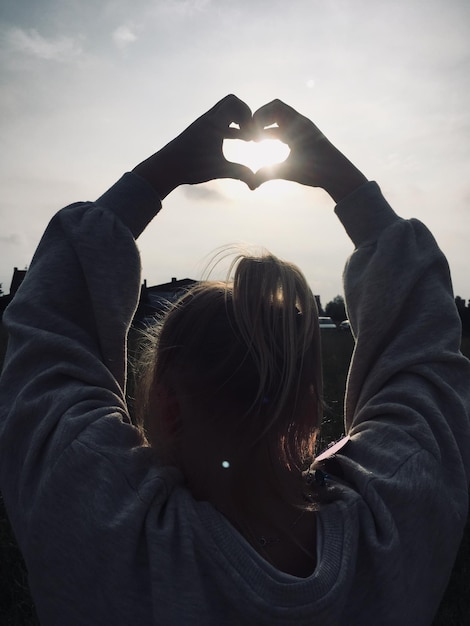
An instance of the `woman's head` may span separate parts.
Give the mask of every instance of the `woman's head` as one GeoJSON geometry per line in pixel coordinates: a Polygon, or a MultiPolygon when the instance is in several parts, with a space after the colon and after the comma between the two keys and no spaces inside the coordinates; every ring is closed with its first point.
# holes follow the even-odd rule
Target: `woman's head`
{"type": "Polygon", "coordinates": [[[245,455],[263,440],[269,443],[270,457],[290,467],[299,467],[305,459],[312,456],[315,436],[321,417],[321,401],[322,383],[318,315],[315,299],[299,269],[267,253],[259,257],[240,255],[232,262],[233,282],[202,282],[188,292],[169,310],[156,328],[138,396],[140,409],[150,441],[161,451],[171,452],[170,457],[178,464],[178,444],[185,433],[197,438],[203,436],[207,446],[223,450],[225,446],[245,455]],[[163,414],[159,402],[167,408],[163,414]]]}

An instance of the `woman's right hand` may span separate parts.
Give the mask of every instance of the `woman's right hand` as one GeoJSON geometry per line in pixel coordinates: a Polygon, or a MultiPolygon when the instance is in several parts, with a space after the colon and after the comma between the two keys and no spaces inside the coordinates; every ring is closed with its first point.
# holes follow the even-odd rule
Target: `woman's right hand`
{"type": "Polygon", "coordinates": [[[365,177],[325,136],[311,121],[280,100],[275,100],[257,110],[253,116],[253,125],[257,140],[276,138],[287,144],[292,151],[284,162],[258,170],[255,175],[256,186],[273,179],[283,179],[314,187],[320,187],[326,190],[333,198],[337,202],[367,181],[365,177]]]}
{"type": "Polygon", "coordinates": [[[250,107],[234,95],[228,95],[195,121],[178,136],[153,155],[135,167],[133,171],[147,180],[155,189],[162,200],[174,189],[183,184],[195,184],[221,178],[237,179],[246,183],[250,188],[254,188],[254,174],[247,166],[227,161],[223,154],[223,141],[227,138],[247,140],[251,139],[252,117],[250,107]],[[238,124],[239,128],[232,128],[231,123],[238,124]]]}

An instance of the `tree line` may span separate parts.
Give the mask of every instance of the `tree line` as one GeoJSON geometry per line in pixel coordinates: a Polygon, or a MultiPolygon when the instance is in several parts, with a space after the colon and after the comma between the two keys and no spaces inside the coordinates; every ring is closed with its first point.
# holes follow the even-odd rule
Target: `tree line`
{"type": "Polygon", "coordinates": [[[470,300],[466,301],[459,296],[455,296],[455,302],[461,319],[462,325],[462,334],[466,336],[470,336],[470,300]]]}
{"type": "MultiPolygon", "coordinates": [[[[335,323],[339,323],[347,318],[344,299],[340,294],[326,304],[324,309],[319,305],[320,315],[325,315],[331,317],[335,323]]],[[[466,300],[457,295],[455,298],[455,302],[462,324],[462,334],[466,336],[470,336],[470,300],[466,300]]]]}

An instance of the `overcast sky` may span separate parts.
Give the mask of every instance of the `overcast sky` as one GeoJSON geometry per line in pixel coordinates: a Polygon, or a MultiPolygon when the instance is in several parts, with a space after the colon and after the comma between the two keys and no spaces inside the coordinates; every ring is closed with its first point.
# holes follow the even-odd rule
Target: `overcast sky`
{"type": "MultiPolygon", "coordinates": [[[[234,92],[254,110],[277,96],[313,120],[370,179],[377,180],[390,203],[402,216],[420,218],[430,227],[449,259],[456,294],[470,299],[470,3],[466,0],[236,0],[40,0],[2,0],[0,12],[1,95],[0,281],[8,294],[13,267],[27,267],[47,222],[59,208],[77,200],[94,200],[127,170],[167,142],[225,95],[234,92]]],[[[245,242],[264,247],[300,265],[323,304],[341,292],[341,269],[353,248],[333,213],[333,203],[324,192],[289,183],[270,182],[254,193],[235,181],[221,181],[175,191],[141,239],[143,275],[151,285],[169,281],[172,276],[200,278],[208,254],[226,243],[245,242]]]]}

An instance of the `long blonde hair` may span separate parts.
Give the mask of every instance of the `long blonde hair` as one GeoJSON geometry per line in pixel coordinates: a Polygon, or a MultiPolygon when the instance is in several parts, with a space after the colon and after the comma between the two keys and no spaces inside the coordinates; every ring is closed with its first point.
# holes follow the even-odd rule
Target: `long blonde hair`
{"type": "Polygon", "coordinates": [[[320,336],[316,301],[301,271],[294,265],[267,253],[261,256],[238,255],[231,264],[230,271],[234,277],[232,282],[205,281],[198,284],[181,297],[147,335],[148,343],[136,395],[136,409],[148,431],[152,431],[152,388],[156,381],[167,381],[176,376],[193,403],[199,420],[213,414],[207,407],[217,405],[228,408],[211,426],[222,434],[233,433],[247,450],[265,437],[269,438],[273,458],[290,467],[300,468],[313,458],[315,438],[322,416],[322,378],[320,336]]]}

